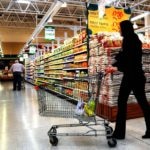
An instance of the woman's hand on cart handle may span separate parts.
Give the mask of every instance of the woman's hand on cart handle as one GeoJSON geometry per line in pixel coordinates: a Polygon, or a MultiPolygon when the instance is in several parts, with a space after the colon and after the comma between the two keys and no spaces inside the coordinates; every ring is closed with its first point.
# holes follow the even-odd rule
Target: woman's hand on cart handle
{"type": "Polygon", "coordinates": [[[109,66],[105,68],[105,72],[106,74],[111,73],[113,73],[117,71],[118,70],[117,67],[116,67],[109,66]]]}

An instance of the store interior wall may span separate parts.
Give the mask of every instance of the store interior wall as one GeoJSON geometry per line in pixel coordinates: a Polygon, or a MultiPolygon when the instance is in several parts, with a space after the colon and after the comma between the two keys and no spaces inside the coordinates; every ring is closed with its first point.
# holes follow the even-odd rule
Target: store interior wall
{"type": "Polygon", "coordinates": [[[23,46],[25,43],[23,42],[2,42],[2,47],[5,55],[17,55],[19,51],[23,46]]]}
{"type": "MultiPolygon", "coordinates": [[[[4,55],[15,55],[19,54],[20,50],[22,49],[24,45],[31,35],[34,29],[30,28],[0,28],[0,38],[3,51],[4,55]]],[[[58,37],[63,39],[62,41],[63,43],[64,38],[64,34],[67,33],[67,36],[68,38],[73,36],[73,30],[72,30],[68,28],[63,27],[59,28],[56,28],[56,33],[55,33],[56,38],[58,37]]],[[[51,41],[45,40],[44,37],[44,29],[43,29],[38,36],[39,37],[35,39],[31,42],[37,44],[46,43],[51,44],[51,41]]],[[[58,42],[56,41],[55,41],[56,43],[58,42]]]]}

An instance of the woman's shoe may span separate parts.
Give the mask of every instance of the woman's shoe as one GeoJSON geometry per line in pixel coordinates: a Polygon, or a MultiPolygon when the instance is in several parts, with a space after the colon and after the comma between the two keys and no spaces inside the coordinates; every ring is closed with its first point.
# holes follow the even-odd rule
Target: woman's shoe
{"type": "Polygon", "coordinates": [[[112,137],[119,140],[124,140],[126,138],[124,137],[126,136],[120,135],[113,133],[112,137]]]}
{"type": "Polygon", "coordinates": [[[145,135],[142,136],[143,140],[144,139],[150,138],[150,131],[146,131],[145,135]]]}

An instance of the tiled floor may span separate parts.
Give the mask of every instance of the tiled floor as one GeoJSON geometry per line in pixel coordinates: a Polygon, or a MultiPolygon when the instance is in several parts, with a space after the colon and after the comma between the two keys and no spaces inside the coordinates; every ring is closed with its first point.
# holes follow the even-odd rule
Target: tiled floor
{"type": "MultiPolygon", "coordinates": [[[[69,119],[50,117],[43,117],[38,114],[38,107],[36,91],[34,89],[32,85],[26,84],[25,90],[12,92],[12,86],[10,82],[2,82],[0,85],[0,150],[98,150],[103,149],[101,150],[106,150],[110,149],[104,136],[100,136],[96,137],[92,136],[81,137],[81,136],[76,137],[72,136],[64,136],[58,137],[59,141],[58,145],[54,147],[49,143],[49,139],[47,135],[47,131],[49,130],[52,125],[64,123],[74,123],[77,121],[73,119],[69,119]]],[[[139,118],[141,119],[136,119],[127,121],[127,135],[126,139],[118,142],[117,147],[112,149],[119,150],[150,150],[150,139],[146,140],[141,140],[141,135],[144,133],[145,129],[143,118],[139,118]]],[[[81,128],[77,129],[72,129],[66,128],[62,131],[66,131],[66,133],[71,132],[77,132],[85,130],[81,128]]],[[[112,127],[115,125],[111,123],[112,127]]]]}

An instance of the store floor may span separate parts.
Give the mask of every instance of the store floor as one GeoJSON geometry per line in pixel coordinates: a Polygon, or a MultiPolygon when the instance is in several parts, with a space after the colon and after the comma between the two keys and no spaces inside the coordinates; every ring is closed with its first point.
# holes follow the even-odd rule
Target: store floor
{"type": "MultiPolygon", "coordinates": [[[[73,119],[69,119],[49,117],[45,117],[39,116],[38,111],[38,107],[36,91],[34,89],[32,85],[26,84],[25,90],[19,91],[12,91],[12,86],[10,82],[1,82],[0,85],[0,150],[98,150],[103,149],[101,150],[106,150],[110,149],[107,144],[107,140],[104,136],[94,137],[90,136],[86,137],[66,137],[68,136],[62,137],[58,137],[59,141],[58,146],[54,147],[49,144],[49,139],[46,132],[50,129],[51,125],[65,123],[72,123],[76,121],[73,119]]],[[[150,150],[150,139],[146,140],[141,140],[141,135],[144,133],[145,129],[143,118],[136,119],[127,121],[127,136],[125,140],[119,141],[117,145],[116,150],[150,150]]],[[[66,132],[70,132],[70,129],[66,128],[66,132]]],[[[115,124],[110,124],[113,126],[115,124]]],[[[76,130],[72,131],[73,132],[76,130]]]]}

